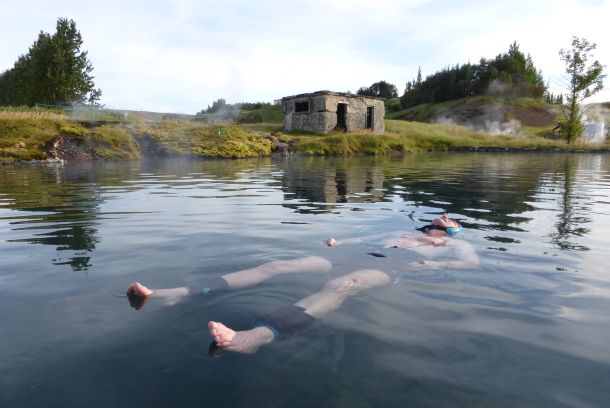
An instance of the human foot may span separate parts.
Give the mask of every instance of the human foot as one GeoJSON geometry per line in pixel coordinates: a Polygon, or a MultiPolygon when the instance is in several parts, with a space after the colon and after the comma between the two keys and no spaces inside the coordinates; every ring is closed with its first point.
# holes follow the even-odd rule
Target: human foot
{"type": "Polygon", "coordinates": [[[136,310],[140,310],[145,304],[149,296],[153,294],[153,291],[138,282],[134,282],[127,287],[126,294],[131,307],[135,308],[136,310]]]}
{"type": "Polygon", "coordinates": [[[260,347],[273,341],[275,336],[273,332],[269,328],[262,326],[254,328],[250,330],[242,331],[235,331],[219,322],[209,321],[208,328],[217,346],[221,348],[229,351],[250,354],[255,353],[260,347]]]}
{"type": "Polygon", "coordinates": [[[127,291],[126,290],[127,295],[132,294],[138,296],[143,296],[143,297],[151,295],[154,291],[150,289],[138,282],[134,282],[128,286],[127,291]]]}

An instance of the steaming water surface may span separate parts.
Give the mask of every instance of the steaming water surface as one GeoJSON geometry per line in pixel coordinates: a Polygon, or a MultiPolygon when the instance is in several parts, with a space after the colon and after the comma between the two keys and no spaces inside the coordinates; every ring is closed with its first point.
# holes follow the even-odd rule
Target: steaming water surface
{"type": "MultiPolygon", "coordinates": [[[[603,407],[610,399],[610,271],[610,157],[602,155],[510,155],[456,154],[379,158],[322,159],[314,158],[229,161],[100,163],[54,167],[25,165],[0,167],[0,407],[240,406],[341,407],[469,406],[502,407],[603,407]],[[389,269],[391,259],[366,256],[376,248],[368,243],[327,249],[320,242],[328,236],[351,237],[395,231],[410,231],[447,211],[467,229],[459,238],[473,244],[482,264],[472,269],[407,270],[399,283],[350,298],[340,309],[295,337],[266,346],[253,356],[225,353],[215,360],[207,356],[209,319],[219,320],[240,329],[250,328],[257,316],[316,292],[331,278],[366,265],[389,269]],[[206,298],[191,299],[168,308],[152,300],[140,311],[133,310],[121,293],[135,279],[154,287],[174,287],[275,260],[284,260],[309,255],[325,256],[335,263],[330,273],[283,275],[256,287],[206,298]]],[[[421,259],[405,251],[401,262],[421,259]]]]}

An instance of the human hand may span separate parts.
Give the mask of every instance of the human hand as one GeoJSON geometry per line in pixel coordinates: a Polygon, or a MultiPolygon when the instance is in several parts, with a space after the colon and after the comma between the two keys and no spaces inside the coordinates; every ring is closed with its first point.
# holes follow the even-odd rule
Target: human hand
{"type": "Polygon", "coordinates": [[[335,238],[331,237],[324,241],[324,244],[328,246],[329,247],[335,247],[337,244],[337,240],[335,238]]]}

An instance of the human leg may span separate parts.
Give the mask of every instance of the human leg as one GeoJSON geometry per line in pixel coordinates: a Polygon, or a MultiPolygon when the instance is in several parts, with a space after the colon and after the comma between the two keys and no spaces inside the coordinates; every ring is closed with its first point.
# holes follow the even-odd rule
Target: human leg
{"type": "Polygon", "coordinates": [[[250,354],[256,352],[261,346],[272,342],[275,338],[275,334],[273,330],[266,326],[259,326],[249,330],[241,331],[235,331],[219,322],[209,321],[208,328],[212,337],[215,339],[210,349],[210,354],[215,353],[218,348],[241,353],[250,354]]]}
{"type": "Polygon", "coordinates": [[[362,269],[334,279],[326,283],[322,290],[299,301],[295,305],[303,308],[304,312],[318,319],[335,310],[349,297],[357,294],[364,290],[389,284],[391,280],[389,275],[381,271],[373,269],[362,269]]]}
{"type": "Polygon", "coordinates": [[[314,272],[325,272],[330,270],[332,265],[329,261],[321,257],[315,256],[310,256],[284,261],[273,261],[256,267],[227,274],[221,277],[227,282],[230,289],[239,289],[249,287],[260,283],[276,275],[291,273],[314,272]]]}
{"type": "Polygon", "coordinates": [[[364,290],[389,284],[391,279],[386,273],[371,269],[356,271],[332,280],[325,284],[322,290],[297,302],[291,306],[278,309],[260,319],[256,328],[243,331],[235,331],[221,323],[212,321],[208,323],[208,328],[218,347],[231,351],[246,353],[253,353],[261,346],[271,342],[279,335],[289,335],[305,327],[309,324],[335,310],[349,297],[357,294],[364,290]]]}
{"type": "Polygon", "coordinates": [[[223,275],[204,278],[199,286],[158,289],[151,289],[138,282],[131,283],[127,289],[127,295],[133,308],[140,309],[148,298],[160,298],[166,304],[172,305],[188,295],[209,294],[222,292],[232,289],[241,289],[261,283],[274,276],[289,273],[324,272],[330,270],[332,265],[328,260],[317,256],[310,256],[284,261],[274,261],[251,268],[223,275]]]}
{"type": "Polygon", "coordinates": [[[145,286],[138,282],[134,282],[127,287],[126,294],[132,307],[133,307],[137,310],[141,309],[149,298],[154,297],[159,297],[166,305],[173,305],[189,293],[189,289],[185,287],[158,289],[153,290],[145,286]]]}

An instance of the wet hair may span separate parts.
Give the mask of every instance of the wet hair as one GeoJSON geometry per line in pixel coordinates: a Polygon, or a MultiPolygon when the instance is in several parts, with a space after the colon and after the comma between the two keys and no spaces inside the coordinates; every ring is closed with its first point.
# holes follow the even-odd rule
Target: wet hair
{"type": "Polygon", "coordinates": [[[462,231],[462,227],[459,223],[455,223],[459,226],[455,227],[446,227],[438,225],[433,224],[429,224],[419,228],[415,229],[419,231],[425,233],[431,230],[438,230],[443,231],[451,235],[454,234],[458,233],[462,231]]]}
{"type": "Polygon", "coordinates": [[[429,224],[415,229],[422,232],[427,232],[431,230],[440,230],[445,231],[447,227],[443,227],[438,225],[430,224],[429,224]]]}

